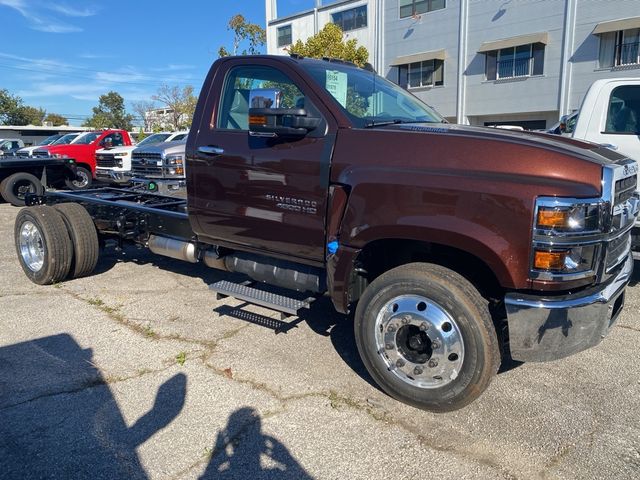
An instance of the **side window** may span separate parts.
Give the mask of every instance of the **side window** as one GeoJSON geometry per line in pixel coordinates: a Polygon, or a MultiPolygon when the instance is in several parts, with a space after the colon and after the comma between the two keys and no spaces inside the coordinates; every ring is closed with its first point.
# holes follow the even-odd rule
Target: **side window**
{"type": "Polygon", "coordinates": [[[119,146],[123,146],[124,144],[123,137],[121,133],[114,133],[105,137],[105,142],[107,139],[111,139],[111,143],[113,147],[119,146]]]}
{"type": "Polygon", "coordinates": [[[232,69],[227,76],[217,121],[217,128],[240,130],[248,130],[249,94],[252,89],[263,88],[273,88],[281,90],[281,108],[305,108],[305,98],[301,91],[288,77],[278,70],[271,67],[253,66],[241,66],[232,69]]]}
{"type": "Polygon", "coordinates": [[[640,131],[640,86],[636,85],[619,86],[613,90],[610,96],[604,133],[621,134],[638,134],[640,131]]]}

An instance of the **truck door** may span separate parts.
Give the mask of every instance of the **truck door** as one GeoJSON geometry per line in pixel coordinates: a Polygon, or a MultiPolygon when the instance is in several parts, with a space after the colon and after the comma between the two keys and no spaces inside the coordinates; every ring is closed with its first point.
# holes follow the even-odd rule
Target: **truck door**
{"type": "Polygon", "coordinates": [[[601,126],[598,143],[610,145],[620,153],[636,160],[640,161],[640,81],[636,84],[615,86],[608,94],[608,101],[606,107],[606,114],[601,118],[604,122],[601,126]]]}
{"type": "Polygon", "coordinates": [[[304,261],[319,262],[324,259],[326,203],[329,185],[329,170],[336,129],[333,119],[309,86],[286,63],[274,68],[274,62],[257,59],[251,65],[239,59],[229,61],[225,75],[217,75],[209,95],[195,143],[190,148],[187,170],[189,185],[189,207],[194,229],[199,235],[219,245],[279,253],[304,261]],[[303,108],[322,118],[321,126],[301,139],[252,137],[248,130],[249,93],[254,88],[275,88],[281,91],[283,103],[288,103],[290,108],[303,108]]]}

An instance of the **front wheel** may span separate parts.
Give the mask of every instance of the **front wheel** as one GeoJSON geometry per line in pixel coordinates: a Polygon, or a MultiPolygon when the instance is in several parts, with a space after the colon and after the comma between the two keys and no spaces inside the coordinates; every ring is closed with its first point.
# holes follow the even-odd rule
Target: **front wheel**
{"type": "Polygon", "coordinates": [[[456,410],[472,402],[488,387],[500,364],[500,354],[496,334],[486,302],[472,284],[455,272],[436,264],[414,263],[395,268],[383,274],[372,282],[361,297],[355,314],[355,334],[358,350],[367,369],[377,383],[391,396],[403,402],[422,409],[439,412],[456,410]]]}
{"type": "Polygon", "coordinates": [[[72,190],[81,190],[89,188],[91,186],[93,178],[90,170],[79,165],[76,169],[76,179],[69,179],[65,180],[66,187],[72,190]]]}

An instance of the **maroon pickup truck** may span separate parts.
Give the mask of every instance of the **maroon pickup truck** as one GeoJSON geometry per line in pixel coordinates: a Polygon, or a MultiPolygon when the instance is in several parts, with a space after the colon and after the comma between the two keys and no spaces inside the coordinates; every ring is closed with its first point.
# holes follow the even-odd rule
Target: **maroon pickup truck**
{"type": "Polygon", "coordinates": [[[28,196],[29,206],[18,213],[14,237],[24,272],[36,283],[45,284],[89,274],[97,263],[99,235],[145,246],[158,254],[245,274],[252,280],[238,284],[223,280],[209,286],[217,295],[235,297],[296,316],[316,297],[328,294],[339,313],[353,312],[357,348],[371,376],[389,395],[417,407],[441,412],[463,407],[485,391],[505,357],[521,361],[545,361],[561,358],[599,344],[619,316],[633,265],[629,236],[640,204],[635,195],[638,167],[634,161],[600,146],[559,137],[447,124],[440,115],[407,92],[370,71],[343,62],[287,57],[258,56],[221,58],[212,66],[202,89],[187,144],[187,200],[117,188],[28,196]],[[283,287],[278,294],[260,283],[283,287]]]}

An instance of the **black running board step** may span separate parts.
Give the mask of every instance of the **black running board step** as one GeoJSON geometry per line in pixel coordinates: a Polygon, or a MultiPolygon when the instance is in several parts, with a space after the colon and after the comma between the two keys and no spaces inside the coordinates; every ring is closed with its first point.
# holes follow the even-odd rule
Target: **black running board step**
{"type": "Polygon", "coordinates": [[[231,297],[270,309],[276,311],[297,316],[301,309],[309,309],[311,304],[315,299],[315,297],[310,297],[303,300],[276,294],[255,288],[244,284],[239,284],[223,280],[209,285],[209,289],[215,292],[218,298],[231,297]]]}

